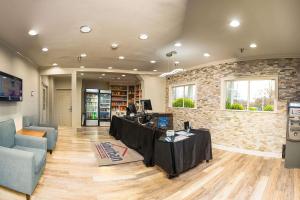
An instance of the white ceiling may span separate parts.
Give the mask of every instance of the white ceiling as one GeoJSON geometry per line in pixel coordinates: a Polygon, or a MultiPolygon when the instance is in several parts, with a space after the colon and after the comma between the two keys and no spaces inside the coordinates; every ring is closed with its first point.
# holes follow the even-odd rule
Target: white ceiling
{"type": "Polygon", "coordinates": [[[164,71],[168,69],[168,60],[165,55],[169,51],[176,49],[178,53],[173,60],[179,60],[181,65],[186,68],[201,64],[225,59],[236,58],[282,56],[300,56],[300,0],[222,0],[108,0],[1,0],[0,15],[0,38],[42,67],[49,67],[54,61],[62,67],[78,67],[83,64],[88,68],[106,68],[111,65],[114,69],[126,69],[130,70],[134,68],[150,71],[157,69],[164,71]],[[241,20],[241,26],[235,29],[227,25],[233,17],[241,20]],[[92,32],[88,34],[81,34],[78,28],[83,25],[88,25],[92,27],[92,32]],[[113,42],[119,42],[121,47],[117,50],[111,50],[109,45],[113,42]],[[40,34],[36,37],[32,37],[27,34],[30,29],[36,29],[40,34]],[[150,36],[148,40],[138,40],[139,33],[146,33],[150,36]],[[77,56],[84,52],[89,56],[78,63],[77,56]],[[256,42],[258,46],[256,49],[248,49],[250,42],[256,42]],[[173,46],[176,41],[180,41],[183,46],[178,48],[173,46]],[[49,52],[45,53],[41,52],[41,48],[45,46],[49,48],[49,52]],[[205,52],[212,54],[209,58],[202,57],[205,52]],[[126,56],[125,60],[116,59],[119,55],[126,56]],[[150,64],[149,60],[157,60],[157,64],[150,64]],[[240,53],[239,48],[245,48],[244,54],[240,53]]]}

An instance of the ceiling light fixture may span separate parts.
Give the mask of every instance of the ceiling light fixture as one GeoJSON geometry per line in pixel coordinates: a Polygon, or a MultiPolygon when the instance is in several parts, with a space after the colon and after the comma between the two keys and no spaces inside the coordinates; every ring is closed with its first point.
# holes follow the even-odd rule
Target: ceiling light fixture
{"type": "Polygon", "coordinates": [[[33,30],[29,30],[28,34],[31,36],[35,36],[39,34],[38,33],[37,31],[32,29],[33,30]]]}
{"type": "Polygon", "coordinates": [[[180,62],[178,61],[174,61],[174,64],[178,65],[180,62]]]}
{"type": "Polygon", "coordinates": [[[121,60],[126,59],[124,58],[126,57],[122,56],[117,57],[121,60]]]}
{"type": "Polygon", "coordinates": [[[252,43],[248,46],[251,48],[256,48],[257,47],[256,43],[252,43]]]}
{"type": "Polygon", "coordinates": [[[91,27],[90,27],[86,25],[80,27],[80,32],[83,33],[90,33],[92,31],[91,27]]]}
{"type": "Polygon", "coordinates": [[[53,63],[52,66],[58,66],[58,64],[57,63],[53,63]]]}
{"type": "Polygon", "coordinates": [[[48,48],[45,47],[43,48],[42,49],[43,52],[48,52],[48,48]]]}
{"type": "Polygon", "coordinates": [[[108,69],[112,69],[114,67],[108,67],[108,69]]]}
{"type": "Polygon", "coordinates": [[[127,75],[123,74],[122,73],[122,77],[125,77],[127,75]]]}
{"type": "Polygon", "coordinates": [[[181,47],[183,45],[179,42],[177,42],[173,45],[176,47],[181,47]]]}
{"type": "Polygon", "coordinates": [[[85,68],[85,66],[80,66],[81,69],[85,68]]]}
{"type": "Polygon", "coordinates": [[[85,53],[81,53],[80,56],[82,58],[87,57],[87,54],[85,53]]]}
{"type": "Polygon", "coordinates": [[[102,74],[102,76],[105,76],[105,74],[102,74]]]}
{"type": "Polygon", "coordinates": [[[97,78],[102,79],[104,77],[99,77],[97,78]]]}
{"type": "Polygon", "coordinates": [[[111,46],[112,49],[117,49],[119,46],[119,44],[117,43],[112,43],[111,46]]]}
{"type": "Polygon", "coordinates": [[[206,57],[210,57],[210,54],[208,53],[204,53],[203,56],[206,57]]]}
{"type": "Polygon", "coordinates": [[[139,35],[139,39],[144,40],[148,39],[148,35],[144,33],[143,33],[139,35]]]}
{"type": "Polygon", "coordinates": [[[150,63],[155,64],[157,62],[155,60],[151,60],[150,63]]]}
{"type": "Polygon", "coordinates": [[[132,69],[135,71],[138,71],[138,69],[136,68],[132,69]]]}
{"type": "Polygon", "coordinates": [[[157,70],[155,69],[152,71],[157,72],[157,70]]]}
{"type": "Polygon", "coordinates": [[[119,77],[116,79],[120,80],[122,78],[119,77]]]}
{"type": "Polygon", "coordinates": [[[232,20],[229,25],[232,27],[236,28],[236,27],[240,26],[240,22],[239,21],[235,19],[236,20],[232,20]]]}
{"type": "Polygon", "coordinates": [[[181,68],[178,68],[171,71],[172,72],[167,72],[160,75],[160,77],[164,77],[177,74],[178,73],[182,72],[185,70],[181,68]]]}

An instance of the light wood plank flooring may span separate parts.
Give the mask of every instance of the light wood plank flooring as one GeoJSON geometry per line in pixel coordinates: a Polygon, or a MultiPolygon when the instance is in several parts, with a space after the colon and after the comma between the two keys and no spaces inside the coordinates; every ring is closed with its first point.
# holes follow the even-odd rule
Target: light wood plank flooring
{"type": "MultiPolygon", "coordinates": [[[[284,162],[280,159],[272,159],[234,153],[213,149],[214,160],[208,164],[204,163],[174,179],[168,179],[164,173],[157,167],[147,167],[141,162],[112,166],[100,167],[96,167],[96,159],[91,148],[91,143],[101,138],[108,138],[107,129],[83,129],[79,131],[74,131],[69,128],[61,128],[59,131],[59,136],[57,147],[52,155],[48,154],[46,169],[32,197],[32,200],[112,200],[116,199],[120,200],[127,199],[133,200],[138,199],[148,200],[153,199],[168,199],[176,200],[185,199],[189,200],[194,199],[242,199],[251,199],[255,200],[262,199],[289,199],[300,200],[300,170],[288,170],[284,168],[284,162]]],[[[0,187],[0,199],[3,200],[25,199],[25,195],[0,187]]]]}

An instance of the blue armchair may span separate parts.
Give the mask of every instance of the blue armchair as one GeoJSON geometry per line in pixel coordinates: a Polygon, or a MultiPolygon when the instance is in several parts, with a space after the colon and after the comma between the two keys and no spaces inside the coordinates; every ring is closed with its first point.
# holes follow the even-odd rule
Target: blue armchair
{"type": "Polygon", "coordinates": [[[30,199],[30,196],[33,192],[43,172],[46,163],[47,143],[47,139],[16,134],[16,130],[15,125],[13,120],[8,120],[6,121],[0,122],[0,185],[14,190],[26,194],[26,199],[30,199]]]}
{"type": "Polygon", "coordinates": [[[39,130],[46,131],[47,142],[47,146],[48,150],[50,153],[51,155],[56,145],[57,139],[58,134],[57,127],[53,126],[52,127],[47,125],[37,125],[37,123],[35,123],[32,117],[28,116],[24,116],[23,119],[23,129],[34,130],[39,130]]]}

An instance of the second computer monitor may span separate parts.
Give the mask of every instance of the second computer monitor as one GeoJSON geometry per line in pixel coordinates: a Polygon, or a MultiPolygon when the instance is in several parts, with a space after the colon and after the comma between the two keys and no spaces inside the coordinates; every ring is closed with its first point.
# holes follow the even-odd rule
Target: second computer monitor
{"type": "Polygon", "coordinates": [[[151,100],[149,99],[145,100],[141,100],[141,104],[144,110],[152,110],[151,100]]]}

